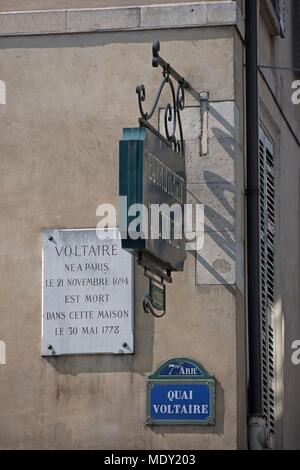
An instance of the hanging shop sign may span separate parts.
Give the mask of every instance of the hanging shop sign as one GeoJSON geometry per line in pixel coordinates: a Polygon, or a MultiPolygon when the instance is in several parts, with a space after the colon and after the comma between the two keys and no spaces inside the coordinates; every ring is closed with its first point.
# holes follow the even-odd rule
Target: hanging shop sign
{"type": "Polygon", "coordinates": [[[101,353],[124,354],[132,354],[134,346],[133,337],[133,269],[132,256],[122,249],[119,229],[109,229],[106,234],[109,238],[103,236],[103,230],[95,229],[45,230],[43,234],[43,301],[42,324],[42,356],[52,356],[68,354],[97,354],[101,353]]]}
{"type": "Polygon", "coordinates": [[[186,255],[183,226],[184,222],[184,210],[186,187],[185,166],[184,159],[177,154],[161,139],[149,129],[144,127],[129,129],[124,129],[122,138],[120,142],[120,187],[121,205],[120,210],[122,237],[122,247],[143,257],[150,258],[160,266],[171,270],[182,271],[186,255]]]}
{"type": "Polygon", "coordinates": [[[160,43],[154,41],[152,49],[152,66],[162,69],[162,78],[151,109],[147,113],[142,106],[146,99],[145,85],[136,86],[140,115],[138,128],[123,128],[123,135],[119,143],[119,166],[120,224],[123,248],[135,254],[140,265],[144,267],[144,273],[149,279],[149,294],[143,299],[144,311],[158,317],[162,317],[166,311],[166,290],[164,282],[172,282],[172,271],[183,271],[186,256],[185,245],[185,213],[186,193],[185,146],[181,114],[185,107],[185,92],[190,95],[200,104],[201,114],[203,104],[207,105],[208,93],[199,93],[167,62],[159,55],[160,43]],[[164,129],[155,128],[151,120],[159,108],[159,103],[162,92],[168,88],[171,100],[160,111],[164,112],[164,129]]]}
{"type": "Polygon", "coordinates": [[[146,423],[149,425],[197,425],[208,426],[215,425],[215,380],[213,376],[208,373],[200,363],[188,358],[173,358],[163,363],[159,367],[153,374],[149,376],[147,383],[147,414],[146,423]]]}

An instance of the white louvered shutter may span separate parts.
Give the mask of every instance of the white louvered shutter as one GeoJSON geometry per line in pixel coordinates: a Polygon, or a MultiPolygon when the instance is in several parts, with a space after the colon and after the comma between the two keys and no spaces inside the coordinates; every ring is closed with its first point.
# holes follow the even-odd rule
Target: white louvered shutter
{"type": "Polygon", "coordinates": [[[281,34],[283,38],[285,33],[286,13],[286,0],[272,0],[273,5],[277,15],[280,22],[281,34]]]}
{"type": "Polygon", "coordinates": [[[274,261],[275,251],[275,189],[274,160],[274,149],[272,144],[262,129],[260,129],[259,148],[260,169],[259,174],[260,206],[260,259],[261,305],[261,321],[263,392],[263,412],[270,438],[270,443],[273,442],[275,430],[275,321],[274,314],[275,292],[275,265],[274,261]]]}

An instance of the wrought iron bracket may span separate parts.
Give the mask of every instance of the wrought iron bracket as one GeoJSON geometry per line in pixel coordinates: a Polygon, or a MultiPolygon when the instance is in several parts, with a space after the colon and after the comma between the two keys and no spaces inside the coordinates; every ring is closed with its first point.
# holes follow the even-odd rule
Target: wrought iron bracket
{"type": "MultiPolygon", "coordinates": [[[[140,112],[139,125],[148,128],[174,150],[175,153],[184,158],[185,154],[185,146],[181,114],[185,107],[185,93],[189,93],[200,105],[201,123],[200,135],[201,155],[207,155],[207,116],[209,93],[205,92],[198,93],[176,70],[159,55],[160,47],[160,42],[154,42],[152,48],[152,66],[157,68],[161,66],[162,72],[162,78],[157,93],[150,110],[145,112],[143,105],[146,100],[146,90],[144,85],[136,86],[136,92],[138,96],[138,103],[140,112]],[[157,129],[150,122],[158,106],[162,93],[166,86],[171,94],[171,99],[164,108],[164,135],[157,129]]],[[[166,289],[165,282],[172,282],[171,273],[171,269],[168,269],[165,264],[157,260],[153,261],[150,256],[141,252],[138,256],[138,264],[144,268],[144,274],[149,280],[149,292],[145,297],[143,301],[143,308],[146,313],[150,313],[156,317],[160,318],[164,316],[166,312],[166,289]]]]}
{"type": "Polygon", "coordinates": [[[151,109],[149,112],[144,111],[143,104],[146,100],[146,92],[144,84],[136,87],[136,92],[138,96],[138,103],[141,116],[139,120],[140,125],[147,127],[173,148],[175,152],[182,156],[185,155],[183,131],[181,117],[181,113],[185,107],[185,92],[188,92],[200,105],[201,115],[205,104],[207,109],[208,93],[204,92],[199,93],[168,63],[159,55],[160,47],[160,42],[154,42],[152,48],[152,67],[161,67],[163,76],[156,96],[151,109]],[[165,135],[163,135],[149,123],[157,108],[162,92],[167,84],[171,92],[171,100],[165,108],[164,121],[165,135]],[[176,90],[172,79],[177,82],[176,90]]]}

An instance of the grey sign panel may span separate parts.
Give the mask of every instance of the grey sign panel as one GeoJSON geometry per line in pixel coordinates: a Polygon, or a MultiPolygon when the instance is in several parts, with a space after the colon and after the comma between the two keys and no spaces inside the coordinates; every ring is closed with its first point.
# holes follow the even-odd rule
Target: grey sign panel
{"type": "Polygon", "coordinates": [[[42,356],[49,356],[72,354],[98,354],[102,353],[123,354],[132,354],[134,346],[133,329],[134,306],[133,293],[133,260],[131,255],[122,249],[119,229],[109,229],[109,238],[103,239],[104,231],[96,229],[44,230],[43,235],[43,302],[42,325],[42,356]]]}
{"type": "Polygon", "coordinates": [[[154,254],[155,257],[173,266],[178,270],[182,270],[186,254],[185,249],[185,239],[183,233],[184,211],[184,205],[186,201],[185,163],[184,158],[178,155],[159,138],[154,134],[147,130],[144,148],[143,163],[143,194],[144,204],[148,207],[155,205],[160,205],[160,221],[168,220],[170,224],[170,238],[166,239],[162,238],[162,227],[158,226],[159,238],[154,238],[150,235],[153,228],[152,214],[150,211],[149,231],[149,235],[146,241],[146,251],[154,254]],[[176,231],[175,223],[179,223],[182,236],[180,239],[173,238],[176,231]],[[179,214],[170,212],[170,208],[176,207],[180,210],[179,214]]]}

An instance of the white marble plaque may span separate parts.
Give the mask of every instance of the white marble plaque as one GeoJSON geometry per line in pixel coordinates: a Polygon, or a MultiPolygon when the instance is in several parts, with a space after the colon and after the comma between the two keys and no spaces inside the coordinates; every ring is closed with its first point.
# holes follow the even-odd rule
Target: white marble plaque
{"type": "Polygon", "coordinates": [[[118,229],[110,229],[111,239],[103,239],[99,238],[104,231],[93,229],[72,229],[68,230],[44,230],[43,235],[43,302],[42,325],[42,356],[52,356],[68,354],[98,354],[102,353],[123,354],[132,354],[134,346],[133,329],[134,308],[133,289],[133,257],[121,248],[120,234],[118,229]]]}

